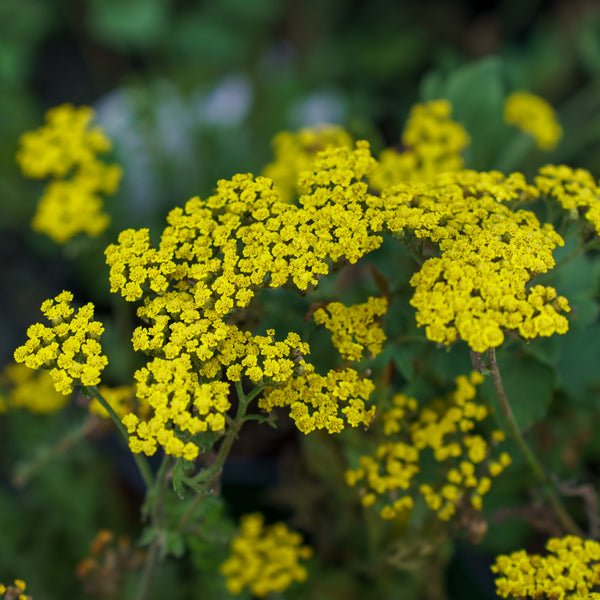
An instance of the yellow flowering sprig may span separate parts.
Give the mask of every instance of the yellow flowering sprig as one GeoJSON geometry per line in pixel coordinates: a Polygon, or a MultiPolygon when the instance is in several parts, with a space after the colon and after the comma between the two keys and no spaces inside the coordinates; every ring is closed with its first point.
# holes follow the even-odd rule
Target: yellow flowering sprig
{"type": "Polygon", "coordinates": [[[504,120],[509,124],[532,136],[538,148],[544,151],[550,151],[554,149],[562,136],[562,129],[550,104],[542,98],[528,92],[520,91],[513,93],[506,99],[504,109],[504,120]]]}
{"type": "Polygon", "coordinates": [[[268,526],[264,526],[264,517],[258,513],[245,515],[241,518],[239,534],[231,540],[231,556],[220,566],[220,571],[226,578],[227,589],[233,594],[238,594],[248,587],[254,596],[261,598],[272,592],[281,593],[294,582],[303,582],[307,577],[307,571],[300,561],[307,559],[313,554],[311,548],[302,544],[302,538],[299,533],[290,531],[283,522],[268,526]]]}
{"type": "Polygon", "coordinates": [[[0,598],[3,600],[33,600],[33,597],[25,594],[26,585],[25,581],[19,579],[15,579],[12,585],[5,586],[0,582],[0,598]]]}
{"type": "Polygon", "coordinates": [[[298,178],[299,174],[313,169],[315,157],[320,152],[330,147],[339,147],[352,148],[353,144],[352,138],[342,127],[330,125],[324,125],[318,127],[304,128],[295,133],[285,131],[276,135],[272,141],[275,156],[275,160],[263,169],[263,175],[273,180],[281,195],[282,200],[289,203],[297,192],[298,178]]]}
{"type": "Polygon", "coordinates": [[[386,230],[402,240],[408,229],[418,238],[437,245],[440,255],[429,258],[409,282],[416,288],[411,304],[417,308],[417,324],[426,327],[426,335],[430,340],[449,345],[459,339],[465,340],[474,351],[481,352],[504,343],[504,330],[513,330],[526,339],[567,332],[569,323],[561,312],[569,312],[568,300],[558,296],[553,288],[537,286],[528,290],[528,284],[537,274],[546,272],[555,265],[551,250],[565,243],[548,223],[542,226],[533,212],[522,210],[513,211],[509,205],[511,201],[537,197],[540,191],[526,182],[522,175],[514,174],[507,178],[497,172],[485,173],[463,172],[442,174],[429,183],[394,186],[384,191],[380,199],[370,199],[368,215],[374,228],[386,230]]]}
{"type": "MultiPolygon", "coordinates": [[[[488,418],[489,410],[476,400],[476,388],[483,380],[483,376],[474,370],[469,377],[461,376],[456,379],[456,389],[444,400],[435,400],[419,410],[417,401],[402,394],[393,397],[393,406],[382,414],[383,430],[386,440],[380,444],[372,456],[361,456],[359,469],[346,471],[346,481],[351,487],[360,483],[361,502],[365,506],[377,505],[382,518],[391,519],[401,516],[406,518],[413,507],[417,494],[421,495],[430,509],[443,521],[450,521],[464,503],[476,510],[481,510],[483,497],[491,488],[491,478],[500,474],[512,461],[505,451],[496,459],[490,458],[490,446],[484,437],[473,432],[477,424],[488,418]],[[430,454],[443,466],[444,476],[440,483],[432,484],[419,478],[424,462],[430,454]]],[[[505,438],[500,430],[492,432],[492,444],[496,444],[505,438]]]]}
{"type": "Polygon", "coordinates": [[[26,343],[15,350],[14,357],[17,363],[23,363],[31,369],[49,369],[56,391],[66,395],[72,392],[75,385],[94,386],[99,383],[101,373],[108,362],[98,340],[104,329],[102,323],[93,320],[94,307],[91,302],[76,311],[70,306],[73,296],[72,292],[64,291],[53,299],[45,300],[41,307],[41,311],[51,323],[51,328],[39,323],[29,327],[27,331],[28,339],[26,343]]]}
{"type": "Polygon", "coordinates": [[[548,165],[541,168],[535,179],[535,184],[547,199],[556,201],[568,214],[570,219],[577,220],[583,217],[593,228],[596,234],[600,236],[600,188],[596,180],[589,171],[582,169],[574,169],[565,165],[548,165]]]}
{"type": "Polygon", "coordinates": [[[323,325],[332,333],[332,342],[334,346],[345,360],[358,362],[361,358],[365,349],[374,357],[381,352],[383,343],[386,338],[384,332],[375,320],[376,317],[384,315],[387,309],[388,302],[386,298],[376,298],[370,297],[366,303],[359,304],[348,307],[339,302],[328,303],[325,308],[320,308],[313,313],[313,318],[316,324],[323,325]]]}
{"type": "Polygon", "coordinates": [[[401,138],[403,148],[401,152],[393,148],[384,149],[379,156],[379,165],[370,178],[370,185],[380,192],[390,186],[406,182],[431,180],[436,174],[458,171],[464,168],[463,150],[470,143],[470,138],[463,126],[451,119],[452,105],[446,100],[437,100],[416,105],[412,108],[401,138]]]}
{"type": "Polygon", "coordinates": [[[498,595],[504,598],[535,599],[535,600],[567,598],[591,600],[600,600],[600,593],[592,591],[600,586],[600,543],[594,540],[585,540],[578,536],[568,535],[562,538],[552,538],[547,541],[546,548],[550,554],[543,556],[528,553],[522,550],[506,555],[499,555],[491,569],[497,576],[495,580],[498,595]]]}
{"type": "Polygon", "coordinates": [[[52,177],[38,205],[32,224],[34,230],[46,234],[59,244],[63,244],[80,232],[92,236],[98,236],[109,226],[110,218],[103,210],[102,194],[113,194],[117,190],[122,173],[121,168],[115,164],[104,164],[96,156],[108,152],[112,144],[100,127],[89,127],[95,112],[89,107],[76,108],[68,103],[48,110],[45,116],[46,125],[36,130],[23,134],[20,139],[20,146],[16,156],[17,162],[26,176],[34,178],[52,177]]]}

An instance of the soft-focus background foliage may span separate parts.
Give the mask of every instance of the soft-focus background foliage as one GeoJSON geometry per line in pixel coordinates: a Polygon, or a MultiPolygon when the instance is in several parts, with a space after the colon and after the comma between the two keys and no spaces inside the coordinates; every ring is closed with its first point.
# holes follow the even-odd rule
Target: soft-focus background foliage
{"type": "MultiPolygon", "coordinates": [[[[103,339],[110,362],[106,383],[126,383],[137,364],[127,348],[133,313],[109,295],[103,249],[125,227],[148,227],[156,236],[168,211],[194,195],[207,195],[219,179],[240,172],[259,172],[272,157],[270,139],[279,131],[324,122],[343,124],[355,137],[369,139],[375,151],[396,144],[412,103],[446,96],[454,105],[454,118],[464,124],[474,140],[466,156],[469,168],[530,170],[545,161],[581,166],[600,176],[600,9],[586,1],[422,2],[315,0],[40,0],[0,1],[0,272],[0,365],[8,362],[15,347],[23,342],[26,326],[39,319],[40,302],[64,289],[73,289],[79,302],[93,301],[108,330],[103,339]],[[13,159],[20,133],[40,125],[45,109],[64,102],[92,105],[114,145],[113,157],[125,170],[120,192],[106,202],[113,224],[103,238],[79,240],[62,249],[28,228],[42,185],[23,178],[13,159]],[[555,153],[514,164],[519,152],[504,136],[505,126],[496,120],[507,92],[523,88],[547,98],[556,108],[565,134],[555,153]]],[[[75,405],[53,416],[36,417],[15,411],[0,420],[0,581],[23,576],[39,598],[82,597],[72,569],[86,553],[95,531],[104,527],[138,537],[140,489],[131,461],[115,439],[86,440],[41,471],[21,490],[10,485],[16,463],[31,459],[84,420],[75,405]]],[[[283,422],[278,429],[246,427],[225,474],[225,494],[234,516],[260,508],[273,517],[296,515],[296,522],[329,565],[327,572],[312,571],[311,580],[297,591],[299,597],[347,598],[366,597],[361,571],[374,573],[368,548],[381,533],[378,519],[369,522],[342,481],[339,450],[326,434],[301,438],[283,422]],[[343,565],[359,560],[351,577],[343,565]]],[[[598,384],[593,346],[598,325],[566,340],[537,341],[529,354],[504,359],[508,388],[517,392],[522,426],[534,425],[550,406],[555,372],[576,401],[598,384]],[[559,359],[555,344],[568,344],[559,359]],[[532,394],[542,399],[527,405],[532,394]]],[[[494,552],[517,550],[529,528],[518,520],[492,524],[483,546],[459,545],[445,576],[450,598],[493,598],[489,561],[494,552]]],[[[600,439],[592,440],[590,431],[597,408],[591,399],[579,415],[573,400],[570,419],[537,427],[536,434],[547,450],[546,460],[563,474],[588,462],[587,477],[597,471],[600,439]],[[554,450],[556,439],[567,440],[563,455],[554,450]]],[[[159,583],[166,591],[176,580],[178,597],[191,598],[214,579],[214,560],[200,543],[198,551],[178,565],[169,564],[159,583]]],[[[597,322],[597,267],[581,257],[563,276],[563,285],[578,292],[579,310],[590,312],[585,324],[597,322]]],[[[399,584],[410,595],[413,557],[424,551],[417,541],[397,551],[395,570],[380,564],[378,597],[398,597],[399,584]]],[[[519,480],[517,473],[490,495],[488,515],[505,507],[519,480]]],[[[415,347],[393,358],[404,376],[415,366],[415,347]]],[[[301,315],[301,300],[282,296],[273,300],[301,315]]],[[[409,323],[413,313],[407,303],[397,320],[409,323]]],[[[207,592],[217,599],[224,588],[213,582],[207,592]]],[[[273,324],[286,317],[273,309],[273,324]]]]}

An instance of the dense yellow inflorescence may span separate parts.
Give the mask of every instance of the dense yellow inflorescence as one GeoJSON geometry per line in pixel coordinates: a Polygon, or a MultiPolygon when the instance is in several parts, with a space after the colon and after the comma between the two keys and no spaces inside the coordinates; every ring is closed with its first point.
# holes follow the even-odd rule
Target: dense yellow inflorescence
{"type": "Polygon", "coordinates": [[[495,581],[498,595],[504,598],[512,597],[522,599],[531,598],[537,600],[561,600],[565,598],[584,600],[600,600],[600,593],[591,591],[600,585],[600,543],[594,540],[585,540],[572,534],[561,538],[551,538],[545,545],[550,554],[543,556],[528,553],[522,550],[497,557],[491,570],[498,575],[495,581]]]}
{"type": "Polygon", "coordinates": [[[102,353],[102,349],[98,340],[104,329],[101,323],[93,320],[94,307],[91,302],[76,311],[70,305],[73,298],[72,292],[64,291],[53,299],[45,300],[40,308],[51,324],[51,328],[38,322],[27,329],[28,341],[14,352],[14,357],[17,363],[23,363],[31,369],[48,368],[56,391],[66,395],[73,391],[73,385],[94,386],[99,383],[101,373],[108,361],[102,353]]]}
{"type": "Polygon", "coordinates": [[[0,584],[0,598],[3,600],[33,600],[33,597],[24,593],[26,589],[26,585],[25,581],[19,579],[15,579],[12,585],[7,586],[1,583],[0,584]]]}
{"type": "Polygon", "coordinates": [[[388,304],[386,298],[378,298],[370,297],[367,302],[350,306],[346,306],[339,302],[328,303],[325,308],[320,308],[313,313],[313,318],[316,324],[323,325],[332,333],[332,342],[334,346],[345,360],[356,362],[360,361],[366,349],[369,353],[371,358],[380,353],[386,337],[384,332],[375,319],[385,314],[388,304]]]}
{"type": "MultiPolygon", "coordinates": [[[[4,405],[4,410],[14,408],[27,410],[35,414],[47,414],[58,411],[65,406],[69,398],[56,390],[51,375],[45,370],[33,370],[22,364],[11,364],[6,366],[0,375],[0,384],[6,390],[0,399],[0,405],[4,405]]],[[[0,407],[0,412],[4,411],[0,407]]]]}
{"type": "MultiPolygon", "coordinates": [[[[476,387],[484,378],[477,372],[473,372],[469,377],[461,376],[456,379],[456,389],[444,400],[435,400],[419,410],[417,401],[400,393],[393,398],[393,406],[382,414],[383,432],[387,439],[376,450],[373,456],[361,456],[359,469],[346,471],[346,482],[352,486],[359,485],[363,506],[377,505],[383,519],[391,519],[401,516],[406,517],[414,505],[415,498],[420,494],[428,506],[442,520],[448,521],[456,514],[458,505],[465,502],[476,510],[481,510],[483,497],[491,488],[491,478],[501,473],[511,463],[509,455],[503,452],[497,460],[490,457],[490,445],[486,439],[472,430],[489,416],[488,408],[476,400],[476,387]],[[434,486],[419,477],[424,463],[430,455],[443,466],[443,477],[438,477],[434,486]]],[[[495,444],[504,439],[504,433],[498,430],[492,433],[492,443],[495,444]]]]}
{"type": "Polygon", "coordinates": [[[302,537],[299,533],[290,531],[283,522],[265,527],[263,515],[255,513],[241,517],[239,534],[231,541],[231,556],[220,566],[220,571],[226,578],[227,589],[233,594],[239,594],[247,587],[254,596],[262,598],[272,592],[281,593],[294,582],[303,582],[307,577],[307,569],[300,563],[312,555],[311,548],[302,544],[302,537]]]}
{"type": "Polygon", "coordinates": [[[353,148],[353,139],[342,127],[331,125],[323,125],[318,127],[304,128],[295,133],[287,131],[281,132],[274,137],[272,143],[275,156],[275,160],[263,169],[263,175],[273,180],[280,193],[282,200],[289,202],[297,195],[298,177],[302,172],[312,170],[316,155],[329,147],[353,148]]]}
{"type": "Polygon", "coordinates": [[[579,219],[582,215],[593,227],[596,233],[600,235],[600,188],[595,178],[585,169],[574,169],[565,165],[548,165],[539,169],[539,174],[535,179],[535,183],[542,194],[557,201],[564,210],[568,212],[571,219],[579,219]]]}
{"type": "Polygon", "coordinates": [[[115,164],[105,164],[96,157],[110,151],[111,143],[100,127],[90,127],[95,112],[89,107],[76,108],[68,103],[48,110],[45,116],[46,125],[22,135],[16,158],[23,173],[30,178],[52,178],[39,202],[32,224],[33,230],[46,234],[59,244],[63,244],[80,232],[92,236],[99,236],[108,226],[111,218],[103,210],[102,194],[112,195],[116,192],[122,175],[121,168],[115,164]]]}
{"type": "Polygon", "coordinates": [[[204,201],[196,197],[170,213],[158,247],[152,246],[147,229],[122,231],[117,244],[108,247],[106,253],[112,291],[121,293],[128,301],[144,300],[137,313],[144,323],[133,334],[133,347],[154,357],[147,367],[137,373],[138,397],[147,398],[155,414],[147,423],[135,417],[126,417],[134,451],[153,452],[157,445],[168,446],[168,452],[193,457],[193,434],[201,431],[198,421],[214,432],[224,428],[223,412],[227,409],[220,393],[211,398],[209,410],[201,416],[195,403],[201,383],[225,379],[238,383],[244,375],[252,382],[270,390],[264,407],[289,405],[292,416],[304,431],[320,426],[338,432],[341,422],[356,424],[370,421],[371,412],[363,406],[373,385],[353,372],[318,377],[304,359],[311,350],[294,331],[278,341],[272,329],[265,335],[254,335],[235,324],[234,314],[246,308],[260,288],[292,285],[303,292],[329,272],[333,263],[344,260],[354,262],[381,243],[381,237],[371,235],[365,216],[365,200],[369,196],[364,178],[376,166],[366,143],[358,143],[356,149],[336,148],[315,158],[315,172],[305,172],[299,183],[303,194],[299,206],[283,202],[271,179],[242,174],[219,182],[216,193],[204,201]],[[318,406],[323,387],[331,384],[340,389],[337,400],[318,406]],[[171,404],[182,392],[186,398],[177,403],[181,422],[172,420],[171,404]],[[312,390],[313,394],[297,399],[298,389],[312,390]]]}
{"type": "Polygon", "coordinates": [[[384,149],[379,157],[379,167],[372,175],[370,181],[373,188],[380,191],[392,185],[415,181],[427,181],[439,173],[459,171],[464,168],[463,150],[470,143],[470,138],[463,126],[451,119],[452,106],[447,100],[437,100],[415,105],[412,109],[401,139],[403,150],[399,151],[393,148],[384,149]]]}
{"type": "Polygon", "coordinates": [[[527,92],[519,91],[511,94],[506,100],[504,110],[504,120],[509,124],[514,126],[533,137],[538,148],[544,151],[550,151],[554,149],[562,136],[562,130],[552,106],[543,98],[527,92]]]}
{"type": "Polygon", "coordinates": [[[440,255],[428,259],[410,281],[415,290],[411,303],[417,310],[417,325],[426,327],[426,335],[430,340],[447,345],[461,338],[477,353],[501,345],[504,340],[504,331],[511,330],[528,339],[568,331],[568,321],[562,313],[570,311],[568,302],[551,287],[541,286],[528,287],[529,282],[538,274],[546,272],[555,266],[552,249],[565,243],[550,225],[541,226],[537,218],[531,211],[510,209],[510,201],[538,197],[539,189],[527,184],[522,175],[516,173],[507,178],[498,172],[482,173],[462,171],[439,175],[429,183],[394,186],[383,192],[381,199],[371,202],[374,211],[369,214],[374,227],[386,227],[402,239],[409,229],[418,240],[436,243],[440,255]]]}

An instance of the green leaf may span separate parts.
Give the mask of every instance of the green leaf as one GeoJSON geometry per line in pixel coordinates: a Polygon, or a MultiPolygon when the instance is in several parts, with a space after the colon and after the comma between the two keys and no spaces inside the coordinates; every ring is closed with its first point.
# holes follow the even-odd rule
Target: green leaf
{"type": "MultiPolygon", "coordinates": [[[[497,358],[504,389],[516,421],[521,431],[527,430],[545,417],[549,408],[553,393],[557,385],[557,379],[555,370],[532,356],[523,352],[518,348],[513,347],[498,353],[497,358]]],[[[494,408],[495,415],[500,425],[507,431],[506,420],[497,397],[491,376],[488,376],[482,386],[482,391],[484,396],[494,408]]]]}
{"type": "Polygon", "coordinates": [[[92,0],[90,4],[89,23],[90,30],[101,40],[116,47],[135,49],[146,49],[157,45],[165,37],[168,30],[169,19],[168,4],[163,0],[92,0]]]}
{"type": "Polygon", "coordinates": [[[164,550],[167,555],[172,555],[179,559],[184,553],[185,551],[185,542],[183,536],[179,531],[169,530],[164,533],[164,550]]]}
{"type": "Polygon", "coordinates": [[[562,388],[569,399],[578,404],[585,404],[598,405],[597,393],[593,393],[593,388],[600,386],[600,370],[598,366],[598,341],[600,337],[600,324],[597,324],[586,330],[572,330],[562,337],[563,354],[557,364],[557,370],[562,388]]]}
{"type": "Polygon", "coordinates": [[[172,480],[173,488],[175,492],[180,499],[184,499],[185,491],[184,481],[185,473],[184,462],[182,458],[178,458],[173,469],[172,480]]]}

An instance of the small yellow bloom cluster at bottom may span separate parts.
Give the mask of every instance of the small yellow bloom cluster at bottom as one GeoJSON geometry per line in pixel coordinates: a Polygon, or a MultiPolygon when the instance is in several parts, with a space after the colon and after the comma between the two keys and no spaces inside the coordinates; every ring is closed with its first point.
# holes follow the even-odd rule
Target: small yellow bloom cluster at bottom
{"type": "Polygon", "coordinates": [[[26,595],[23,593],[26,588],[26,584],[23,580],[15,579],[13,585],[6,586],[0,583],[0,598],[3,600],[34,600],[31,596],[26,595]]]}
{"type": "MultiPolygon", "coordinates": [[[[437,399],[420,409],[416,400],[399,393],[393,399],[393,406],[382,413],[384,440],[372,456],[361,456],[358,469],[346,471],[346,480],[349,486],[358,485],[363,506],[377,505],[382,518],[408,517],[418,495],[422,496],[429,509],[444,521],[450,521],[457,513],[460,505],[464,504],[481,511],[483,497],[491,488],[491,478],[500,474],[512,461],[505,451],[495,461],[490,458],[490,445],[486,439],[472,430],[489,416],[488,409],[475,399],[477,385],[483,381],[483,376],[474,370],[469,377],[463,376],[456,378],[456,389],[444,399],[437,399]],[[439,479],[433,486],[419,474],[429,471],[425,467],[432,459],[442,465],[439,479]]],[[[504,433],[498,429],[491,434],[492,445],[504,440],[504,433]]]]}
{"type": "Polygon", "coordinates": [[[495,563],[491,568],[498,576],[495,581],[498,595],[504,597],[544,599],[567,598],[593,600],[600,600],[600,594],[590,592],[594,587],[600,585],[600,543],[593,540],[584,540],[578,536],[568,535],[562,538],[552,538],[547,541],[546,548],[550,553],[548,556],[530,555],[524,550],[498,556],[495,563]]]}
{"type": "Polygon", "coordinates": [[[264,517],[259,512],[242,516],[239,534],[231,541],[231,555],[220,567],[221,573],[226,576],[226,587],[232,594],[239,594],[247,586],[255,597],[264,597],[271,592],[283,592],[294,581],[303,582],[307,576],[307,569],[298,562],[302,559],[308,559],[312,554],[312,548],[302,545],[302,538],[300,534],[289,530],[283,522],[264,527],[264,517]]]}

